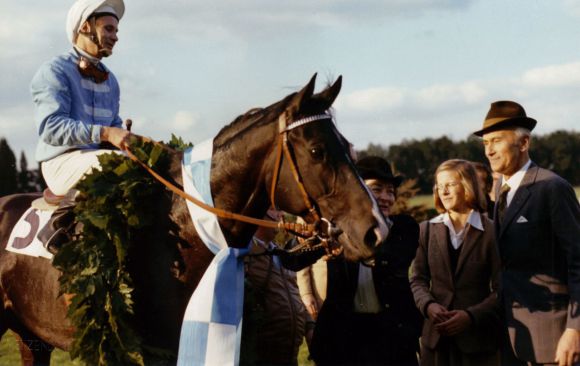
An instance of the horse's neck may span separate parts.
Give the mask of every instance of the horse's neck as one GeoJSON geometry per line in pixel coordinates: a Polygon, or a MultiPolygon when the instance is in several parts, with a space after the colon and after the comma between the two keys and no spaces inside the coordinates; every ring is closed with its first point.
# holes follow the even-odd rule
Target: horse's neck
{"type": "MultiPolygon", "coordinates": [[[[261,218],[267,209],[269,204],[265,183],[266,161],[275,147],[276,128],[275,124],[257,126],[251,133],[246,133],[238,139],[232,139],[227,145],[216,146],[214,150],[211,181],[212,191],[215,206],[228,211],[254,217],[261,218]]],[[[227,239],[236,242],[247,240],[251,238],[255,228],[245,223],[222,219],[221,224],[227,239]]]]}

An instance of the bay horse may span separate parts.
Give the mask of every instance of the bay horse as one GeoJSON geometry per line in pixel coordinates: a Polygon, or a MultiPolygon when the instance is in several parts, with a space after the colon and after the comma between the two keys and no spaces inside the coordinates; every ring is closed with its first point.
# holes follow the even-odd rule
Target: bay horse
{"type": "MultiPolygon", "coordinates": [[[[291,122],[327,113],[341,89],[341,77],[321,92],[314,94],[316,74],[305,87],[266,108],[251,110],[223,128],[213,140],[210,184],[215,207],[254,218],[262,218],[273,200],[280,209],[297,216],[309,217],[309,208],[303,197],[304,193],[318,213],[342,230],[337,239],[347,260],[362,260],[373,256],[373,247],[386,238],[388,228],[374,200],[358,175],[350,158],[348,145],[329,117],[298,126],[287,132],[288,144],[297,172],[292,171],[289,159],[278,160],[276,151],[279,132],[279,120],[282,115],[291,122]],[[276,184],[272,184],[276,169],[278,176],[276,184]],[[303,188],[297,183],[296,173],[303,188]]],[[[184,199],[167,191],[156,203],[158,220],[155,234],[130,247],[131,265],[128,269],[134,281],[135,328],[147,345],[172,351],[177,355],[181,323],[187,303],[213,256],[197,235],[184,199]]],[[[18,336],[23,364],[49,364],[52,347],[69,350],[73,339],[74,329],[67,317],[65,296],[59,296],[59,273],[47,259],[15,254],[5,250],[11,228],[39,194],[19,194],[0,198],[0,336],[10,329],[18,336]]],[[[235,220],[219,218],[219,222],[229,246],[244,247],[250,240],[257,226],[235,220]]],[[[182,184],[181,166],[182,152],[172,152],[169,167],[161,174],[177,184],[182,184]]]]}

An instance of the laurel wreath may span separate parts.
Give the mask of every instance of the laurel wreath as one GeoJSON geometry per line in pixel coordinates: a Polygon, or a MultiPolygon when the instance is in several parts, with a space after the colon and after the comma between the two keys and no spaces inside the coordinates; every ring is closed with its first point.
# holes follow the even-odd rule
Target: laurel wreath
{"type": "MultiPolygon", "coordinates": [[[[161,195],[165,188],[134,162],[119,154],[105,154],[98,157],[102,170],[93,172],[85,176],[75,187],[80,191],[75,209],[77,227],[82,226],[82,233],[64,245],[54,257],[53,264],[62,274],[59,281],[61,294],[72,295],[67,315],[76,329],[74,341],[70,353],[71,359],[79,358],[90,365],[143,365],[147,354],[175,358],[164,350],[154,349],[143,344],[143,338],[131,327],[134,320],[133,285],[131,277],[127,271],[127,254],[137,231],[152,229],[155,217],[154,197],[161,195]]],[[[161,145],[139,140],[131,143],[131,151],[143,162],[155,170],[162,171],[168,165],[168,153],[161,145]]],[[[169,147],[181,150],[192,145],[173,135],[169,147]]]]}

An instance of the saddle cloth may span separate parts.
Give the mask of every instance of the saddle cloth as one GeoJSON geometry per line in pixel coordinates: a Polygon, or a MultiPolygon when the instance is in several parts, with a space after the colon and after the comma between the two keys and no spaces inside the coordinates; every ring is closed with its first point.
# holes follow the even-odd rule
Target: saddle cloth
{"type": "Polygon", "coordinates": [[[32,202],[31,207],[26,210],[13,228],[6,246],[6,250],[14,253],[50,259],[54,256],[46,249],[44,245],[37,237],[38,232],[46,225],[57,206],[47,204],[43,197],[32,202]]]}

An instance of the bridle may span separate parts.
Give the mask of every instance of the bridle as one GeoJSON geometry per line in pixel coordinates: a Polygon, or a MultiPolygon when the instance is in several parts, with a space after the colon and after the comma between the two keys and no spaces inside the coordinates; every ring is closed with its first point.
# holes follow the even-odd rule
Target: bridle
{"type": "Polygon", "coordinates": [[[287,109],[278,117],[278,140],[276,158],[271,186],[270,199],[272,207],[276,208],[275,199],[275,193],[278,182],[280,170],[284,155],[288,161],[294,180],[298,187],[304,202],[308,210],[308,216],[314,222],[305,224],[285,222],[283,218],[278,222],[260,219],[231,212],[211,206],[197,199],[164,178],[136,157],[127,146],[126,150],[128,157],[142,167],[175,194],[212,213],[221,218],[239,221],[259,226],[287,231],[305,239],[285,252],[292,253],[315,250],[322,247],[331,255],[331,244],[336,241],[342,231],[329,220],[323,217],[316,206],[312,202],[304,186],[293,155],[290,151],[288,133],[295,128],[314,122],[322,120],[332,120],[331,116],[326,113],[310,116],[288,123],[287,109]]]}

